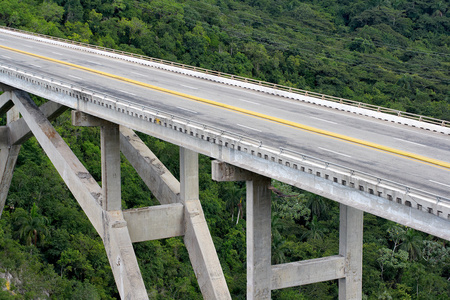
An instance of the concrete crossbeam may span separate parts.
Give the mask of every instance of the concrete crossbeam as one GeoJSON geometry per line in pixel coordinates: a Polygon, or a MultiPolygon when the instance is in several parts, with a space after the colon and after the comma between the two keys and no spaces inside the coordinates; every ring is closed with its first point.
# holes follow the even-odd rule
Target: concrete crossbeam
{"type": "Polygon", "coordinates": [[[75,126],[90,127],[105,126],[109,124],[111,122],[90,115],[77,110],[72,110],[71,114],[72,120],[72,125],[75,126]]]}
{"type": "Polygon", "coordinates": [[[167,204],[180,202],[180,183],[169,171],[135,133],[131,130],[121,125],[120,129],[121,151],[134,168],[155,197],[161,204],[167,204]]]}
{"type": "Polygon", "coordinates": [[[321,258],[283,264],[275,265],[272,266],[271,287],[272,290],[303,285],[325,281],[339,279],[345,277],[345,258],[341,256],[331,256],[329,257],[321,258]]]}
{"type": "Polygon", "coordinates": [[[243,168],[236,167],[227,163],[215,160],[212,163],[212,169],[211,171],[212,175],[212,179],[219,182],[230,181],[247,181],[252,180],[255,175],[255,173],[242,169],[243,168]]]}
{"type": "Polygon", "coordinates": [[[77,158],[31,99],[28,94],[22,91],[14,91],[12,99],[29,127],[74,196],[103,240],[115,280],[122,299],[148,299],[147,295],[134,252],[127,227],[121,211],[106,211],[101,208],[102,192],[100,187],[77,158]]]}
{"type": "Polygon", "coordinates": [[[179,236],[183,236],[185,231],[184,226],[184,206],[180,203],[176,203],[172,204],[125,210],[123,212],[124,218],[127,223],[127,225],[130,235],[131,240],[133,243],[137,242],[161,239],[179,236]]]}
{"type": "Polygon", "coordinates": [[[199,191],[198,180],[198,154],[190,150],[184,148],[180,148],[180,167],[181,201],[184,205],[185,209],[185,224],[186,230],[184,239],[186,247],[204,299],[231,299],[231,298],[215,248],[212,240],[198,196],[199,191]]]}

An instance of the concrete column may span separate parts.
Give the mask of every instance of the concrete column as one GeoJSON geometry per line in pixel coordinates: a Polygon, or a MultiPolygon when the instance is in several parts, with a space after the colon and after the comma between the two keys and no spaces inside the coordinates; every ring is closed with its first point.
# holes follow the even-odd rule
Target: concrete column
{"type": "MultiPolygon", "coordinates": [[[[15,166],[21,146],[19,145],[14,145],[0,149],[0,217],[3,211],[8,193],[12,178],[15,166]]],[[[14,107],[7,112],[7,121],[8,127],[13,122],[19,119],[19,111],[14,107]]],[[[3,97],[8,97],[9,93],[6,95],[3,97]]]]}
{"type": "Polygon", "coordinates": [[[222,269],[210,234],[199,199],[198,166],[198,153],[184,148],[180,148],[180,199],[185,208],[185,226],[186,230],[184,239],[186,247],[204,299],[231,299],[222,269]]]}
{"type": "Polygon", "coordinates": [[[339,280],[339,300],[356,300],[362,298],[362,256],[363,234],[363,211],[341,204],[340,205],[340,224],[339,247],[339,252],[345,259],[346,271],[345,277],[339,280]]]}
{"type": "Polygon", "coordinates": [[[119,125],[111,123],[101,127],[101,143],[102,177],[102,189],[104,198],[103,199],[102,207],[108,211],[121,210],[121,187],[120,164],[120,140],[119,125]]]}
{"type": "Polygon", "coordinates": [[[247,299],[271,299],[271,191],[268,189],[271,183],[271,179],[266,177],[255,174],[252,180],[246,182],[247,190],[246,204],[247,218],[247,299]]]}

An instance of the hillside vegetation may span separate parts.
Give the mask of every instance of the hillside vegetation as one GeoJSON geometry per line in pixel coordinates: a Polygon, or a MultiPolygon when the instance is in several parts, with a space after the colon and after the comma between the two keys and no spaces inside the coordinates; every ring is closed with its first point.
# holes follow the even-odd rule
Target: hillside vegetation
{"type": "MultiPolygon", "coordinates": [[[[205,0],[201,1],[147,0],[0,0],[0,25],[61,37],[263,80],[299,88],[450,120],[450,1],[315,0],[309,1],[287,0],[205,0]]],[[[0,223],[0,299],[119,299],[102,242],[34,138],[22,146],[4,211],[0,223]]],[[[365,299],[450,299],[450,250],[446,242],[382,219],[365,214],[363,289],[365,299]]],[[[339,209],[336,203],[275,181],[273,186],[289,197],[273,197],[272,236],[272,260],[273,264],[338,254],[339,209]]],[[[239,213],[241,199],[245,209],[245,185],[241,183],[217,183],[210,179],[210,158],[200,156],[200,198],[233,299],[245,299],[246,290],[245,237],[245,214],[239,213]]],[[[172,238],[166,240],[138,243],[134,245],[145,283],[151,299],[202,299],[182,238],[172,238]]],[[[53,124],[97,181],[101,181],[99,133],[98,128],[79,128],[70,126],[70,114],[64,114],[53,124]]],[[[122,164],[123,208],[154,206],[156,201],[130,165],[124,158],[122,164]]],[[[273,291],[273,299],[336,299],[338,288],[336,280],[306,286],[273,291]]],[[[141,137],[176,177],[179,173],[177,147],[147,136],[141,137]]],[[[39,104],[44,100],[34,97],[39,104]]]]}

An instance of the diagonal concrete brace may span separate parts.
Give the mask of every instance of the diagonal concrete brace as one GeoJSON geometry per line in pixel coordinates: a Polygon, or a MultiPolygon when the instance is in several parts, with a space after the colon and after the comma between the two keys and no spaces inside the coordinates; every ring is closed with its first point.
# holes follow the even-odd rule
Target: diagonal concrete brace
{"type": "Polygon", "coordinates": [[[161,204],[167,204],[180,202],[180,183],[161,162],[154,154],[132,130],[121,125],[120,130],[120,137],[121,151],[134,168],[155,197],[161,204]]]}
{"type": "Polygon", "coordinates": [[[28,94],[22,91],[14,91],[11,99],[22,115],[27,124],[80,205],[103,240],[119,292],[122,299],[148,299],[148,298],[126,225],[121,211],[113,211],[107,212],[101,208],[102,191],[97,183],[77,158],[31,99],[28,94]]]}

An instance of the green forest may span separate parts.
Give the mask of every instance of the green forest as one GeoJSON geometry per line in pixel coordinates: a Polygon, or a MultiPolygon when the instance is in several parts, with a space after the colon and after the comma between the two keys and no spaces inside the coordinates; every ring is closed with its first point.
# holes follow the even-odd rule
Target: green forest
{"type": "MultiPolygon", "coordinates": [[[[0,25],[107,47],[215,70],[443,119],[450,121],[450,0],[444,0],[340,0],[200,0],[0,0],[0,25]]],[[[0,299],[120,299],[102,241],[34,138],[22,145],[5,208],[0,220],[0,299]]],[[[450,248],[447,242],[365,213],[363,257],[363,299],[450,299],[450,248]]],[[[339,207],[337,203],[273,180],[272,185],[288,197],[272,196],[272,264],[290,262],[338,254],[339,207]]],[[[245,207],[245,183],[215,183],[210,176],[211,159],[200,156],[200,198],[219,258],[233,299],[246,299],[246,259],[245,214],[238,213],[240,201],[245,207]]],[[[150,299],[202,299],[182,237],[133,244],[150,299]]],[[[98,128],[71,127],[70,113],[65,113],[52,123],[96,180],[101,183],[100,133],[98,128]]],[[[128,162],[122,158],[122,205],[124,209],[157,205],[156,200],[128,162]]],[[[338,285],[336,280],[271,292],[273,299],[338,299],[338,285]]],[[[177,147],[148,136],[140,136],[177,178],[179,173],[177,147]]],[[[33,96],[37,104],[45,101],[33,96]]]]}

